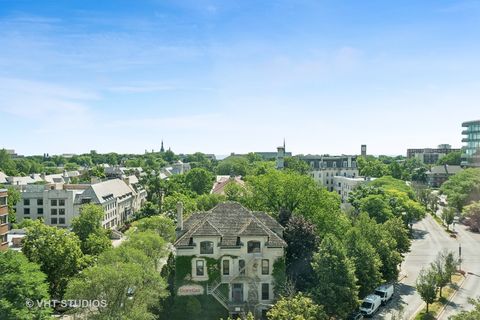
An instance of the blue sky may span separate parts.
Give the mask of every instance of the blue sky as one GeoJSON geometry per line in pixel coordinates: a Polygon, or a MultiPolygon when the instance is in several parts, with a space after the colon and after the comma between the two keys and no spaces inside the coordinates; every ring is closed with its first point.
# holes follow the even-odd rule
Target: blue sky
{"type": "Polygon", "coordinates": [[[176,152],[203,152],[220,154],[273,150],[286,139],[288,150],[297,153],[351,154],[360,152],[360,144],[366,143],[371,154],[404,154],[407,147],[425,147],[445,143],[461,146],[461,122],[480,118],[480,1],[342,1],[278,0],[274,1],[226,0],[94,0],[0,0],[0,110],[1,132],[0,147],[12,148],[23,154],[86,152],[90,150],[141,153],[146,149],[159,149],[161,139],[176,152]]]}

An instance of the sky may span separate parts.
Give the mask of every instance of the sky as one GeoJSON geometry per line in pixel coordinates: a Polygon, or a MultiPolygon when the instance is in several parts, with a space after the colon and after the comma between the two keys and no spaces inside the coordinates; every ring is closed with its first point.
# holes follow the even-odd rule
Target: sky
{"type": "Polygon", "coordinates": [[[159,150],[161,140],[176,153],[202,152],[219,154],[242,153],[252,151],[273,151],[286,140],[286,149],[296,154],[358,154],[361,144],[367,144],[369,154],[403,155],[409,147],[434,147],[442,142],[461,147],[461,122],[480,118],[480,1],[468,0],[341,1],[337,0],[101,0],[0,0],[0,147],[14,149],[20,154],[104,152],[142,153],[146,150],[159,150]]]}

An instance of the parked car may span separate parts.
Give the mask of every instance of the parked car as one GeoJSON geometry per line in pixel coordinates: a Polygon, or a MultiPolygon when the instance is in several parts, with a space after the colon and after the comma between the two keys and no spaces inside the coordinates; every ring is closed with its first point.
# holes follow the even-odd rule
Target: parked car
{"type": "Polygon", "coordinates": [[[356,310],[350,314],[347,318],[347,320],[360,320],[364,318],[362,313],[358,309],[356,310]]]}
{"type": "Polygon", "coordinates": [[[380,296],[373,294],[371,294],[366,297],[363,301],[360,307],[360,310],[364,316],[372,316],[379,308],[381,304],[381,300],[380,296]]]}
{"type": "Polygon", "coordinates": [[[393,296],[394,291],[394,287],[393,284],[385,284],[375,289],[375,290],[374,294],[380,297],[382,305],[385,305],[393,296]]]}

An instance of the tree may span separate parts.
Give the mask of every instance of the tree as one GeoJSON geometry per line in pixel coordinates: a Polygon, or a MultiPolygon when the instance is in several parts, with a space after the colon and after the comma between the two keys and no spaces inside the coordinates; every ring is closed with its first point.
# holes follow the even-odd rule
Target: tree
{"type": "Polygon", "coordinates": [[[15,163],[12,159],[9,153],[4,149],[0,149],[0,171],[4,172],[7,176],[14,176],[18,174],[15,163]]]}
{"type": "Polygon", "coordinates": [[[453,151],[455,152],[451,152],[440,158],[437,163],[439,165],[460,165],[461,163],[461,159],[462,151],[453,151]]]}
{"type": "Polygon", "coordinates": [[[285,157],[284,161],[284,165],[286,170],[290,170],[297,173],[304,175],[308,174],[311,170],[310,167],[306,162],[302,160],[297,157],[285,157]]]}
{"type": "Polygon", "coordinates": [[[435,271],[431,269],[422,269],[416,281],[416,290],[420,295],[422,299],[426,304],[426,312],[429,313],[429,305],[435,301],[437,284],[435,271]]]}
{"type": "Polygon", "coordinates": [[[184,297],[176,297],[173,307],[172,318],[176,320],[184,320],[197,319],[201,316],[202,309],[201,305],[198,299],[194,296],[188,296],[184,297]]]}
{"type": "Polygon", "coordinates": [[[231,156],[219,162],[216,169],[216,173],[219,175],[229,175],[242,176],[242,177],[246,176],[249,170],[249,163],[247,159],[243,157],[237,156],[231,156]]]}
{"type": "Polygon", "coordinates": [[[447,226],[447,229],[449,229],[449,227],[453,222],[455,217],[456,211],[456,209],[454,208],[448,207],[443,209],[441,214],[443,220],[447,226]]]}
{"type": "Polygon", "coordinates": [[[467,218],[468,218],[468,225],[471,231],[478,232],[480,231],[480,201],[476,201],[465,207],[463,212],[463,216],[467,218]]]}
{"type": "Polygon", "coordinates": [[[185,217],[184,218],[189,216],[189,215],[197,210],[197,207],[195,199],[184,194],[175,192],[173,194],[166,196],[163,202],[162,207],[162,213],[173,219],[176,217],[177,205],[178,202],[182,202],[184,209],[184,213],[185,217]]]}
{"type": "Polygon", "coordinates": [[[316,233],[315,226],[310,222],[301,216],[294,216],[288,222],[284,231],[284,239],[287,243],[286,254],[286,270],[287,276],[295,282],[296,290],[303,291],[312,286],[313,282],[313,271],[311,263],[312,261],[313,255],[319,244],[319,238],[316,233]]]}
{"type": "Polygon", "coordinates": [[[394,281],[398,278],[398,266],[402,260],[401,256],[397,249],[397,242],[382,225],[378,224],[365,213],[361,213],[355,221],[355,225],[361,233],[364,238],[372,245],[382,261],[382,265],[380,270],[382,274],[382,279],[387,282],[394,281]]]}
{"type": "Polygon", "coordinates": [[[50,319],[51,309],[43,306],[40,307],[36,305],[36,301],[48,301],[50,298],[48,292],[48,285],[46,282],[46,275],[40,271],[38,264],[29,261],[22,253],[10,250],[4,253],[0,253],[0,289],[0,319],[11,320],[50,319]],[[26,303],[27,299],[35,304],[33,307],[27,307],[26,303]]]}
{"type": "Polygon", "coordinates": [[[205,169],[201,168],[194,168],[186,173],[185,178],[186,183],[190,190],[191,190],[197,194],[200,195],[208,193],[211,189],[214,178],[210,172],[205,169]]]}
{"type": "Polygon", "coordinates": [[[449,282],[451,282],[451,278],[452,276],[456,271],[458,265],[458,261],[455,257],[452,251],[447,251],[444,256],[444,264],[446,273],[449,275],[449,282]]]}
{"type": "Polygon", "coordinates": [[[226,200],[225,196],[218,194],[205,194],[198,196],[195,200],[197,209],[201,211],[208,211],[215,207],[218,204],[226,200]]]}
{"type": "Polygon", "coordinates": [[[157,215],[159,216],[154,216],[141,219],[137,221],[133,222],[132,226],[127,233],[138,232],[153,231],[157,233],[161,237],[165,240],[172,243],[175,239],[175,229],[176,227],[174,222],[169,218],[165,216],[157,215]]]}
{"type": "Polygon", "coordinates": [[[404,254],[410,252],[411,240],[407,230],[405,226],[400,217],[394,217],[383,224],[382,228],[395,240],[396,244],[396,249],[400,254],[404,254]]]}
{"type": "Polygon", "coordinates": [[[165,240],[158,235],[158,233],[152,230],[146,230],[148,231],[141,232],[131,233],[128,240],[121,245],[124,246],[137,249],[141,251],[154,262],[155,270],[160,271],[160,259],[168,256],[167,247],[165,240]]]}
{"type": "Polygon", "coordinates": [[[359,170],[359,174],[362,176],[373,177],[380,177],[385,176],[390,174],[388,166],[381,161],[372,156],[368,156],[364,157],[357,157],[357,162],[359,170]]]}
{"type": "Polygon", "coordinates": [[[312,264],[315,276],[315,285],[310,291],[315,302],[320,303],[325,306],[326,313],[330,316],[336,316],[339,318],[346,318],[347,314],[357,306],[358,289],[356,285],[355,268],[354,264],[347,256],[346,249],[338,239],[331,235],[326,235],[319,247],[318,252],[314,254],[312,264]]]}
{"type": "Polygon", "coordinates": [[[38,220],[34,220],[30,226],[26,228],[26,235],[22,241],[23,246],[22,251],[31,262],[39,263],[41,269],[46,275],[50,285],[49,290],[52,298],[58,299],[62,297],[68,280],[82,268],[83,264],[83,255],[80,246],[80,242],[78,238],[74,233],[67,230],[48,226],[38,220]]]}
{"type": "Polygon", "coordinates": [[[16,214],[15,207],[18,201],[20,201],[21,196],[19,191],[12,187],[10,187],[6,190],[8,190],[7,194],[8,214],[8,220],[11,224],[16,222],[16,214]]]}
{"type": "Polygon", "coordinates": [[[244,187],[238,183],[234,182],[235,181],[230,181],[225,185],[224,190],[225,195],[227,200],[230,201],[241,201],[241,200],[245,195],[246,191],[244,187]]]}
{"type": "Polygon", "coordinates": [[[353,228],[346,234],[345,248],[346,246],[348,256],[353,262],[355,266],[355,275],[357,279],[357,283],[359,288],[359,296],[362,298],[372,292],[382,281],[382,275],[380,271],[382,263],[378,254],[373,247],[361,234],[357,228],[353,228]]]}
{"type": "Polygon", "coordinates": [[[136,220],[157,215],[160,214],[160,210],[158,206],[154,203],[150,201],[146,201],[140,209],[140,210],[135,213],[134,219],[136,220]]]}
{"type": "Polygon", "coordinates": [[[77,235],[81,242],[81,249],[84,254],[97,255],[112,246],[107,233],[107,231],[102,226],[104,212],[99,205],[91,204],[86,204],[81,207],[79,216],[75,217],[72,222],[72,231],[77,235]]]}
{"type": "Polygon", "coordinates": [[[268,311],[267,316],[269,320],[289,320],[293,319],[298,320],[325,320],[329,319],[329,318],[324,311],[322,306],[315,304],[312,299],[300,293],[292,297],[283,297],[268,311]]]}
{"type": "Polygon", "coordinates": [[[471,168],[462,171],[452,176],[441,186],[440,191],[446,195],[447,195],[449,206],[456,208],[458,212],[463,212],[463,207],[472,202],[480,200],[480,168],[471,168]]]}
{"type": "Polygon", "coordinates": [[[152,268],[136,263],[131,262],[127,263],[119,262],[115,264],[99,265],[87,268],[83,272],[69,282],[66,294],[66,299],[98,301],[99,307],[95,308],[76,308],[73,312],[80,312],[89,319],[155,319],[154,315],[148,309],[158,302],[159,297],[166,295],[165,284],[159,273],[152,268]]]}
{"type": "Polygon", "coordinates": [[[446,267],[446,253],[444,252],[440,252],[437,255],[436,259],[431,264],[431,268],[435,275],[436,286],[438,287],[439,291],[440,299],[442,296],[442,290],[449,282],[451,278],[451,274],[448,273],[445,267],[446,267]]]}
{"type": "Polygon", "coordinates": [[[360,210],[369,214],[369,216],[375,219],[378,223],[382,223],[393,217],[392,211],[389,205],[382,195],[369,195],[361,200],[360,210]]]}
{"type": "Polygon", "coordinates": [[[471,303],[474,307],[474,309],[470,311],[462,311],[456,315],[453,316],[448,319],[451,320],[476,320],[480,319],[480,298],[476,299],[478,300],[470,299],[469,298],[469,303],[471,303]]]}

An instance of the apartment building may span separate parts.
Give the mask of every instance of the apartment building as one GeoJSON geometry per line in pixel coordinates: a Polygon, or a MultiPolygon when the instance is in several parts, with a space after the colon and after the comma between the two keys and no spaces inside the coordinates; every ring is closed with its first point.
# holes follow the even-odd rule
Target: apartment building
{"type": "Polygon", "coordinates": [[[8,227],[8,211],[7,194],[7,190],[5,189],[0,189],[0,251],[4,251],[7,250],[8,246],[8,240],[7,236],[9,228],[8,227]]]}
{"type": "Polygon", "coordinates": [[[84,192],[90,185],[45,184],[47,185],[26,185],[19,188],[21,198],[16,205],[16,217],[18,222],[28,219],[37,219],[41,218],[46,224],[61,227],[69,227],[77,213],[74,208],[76,197],[84,192]]]}
{"type": "Polygon", "coordinates": [[[428,164],[436,164],[439,159],[452,152],[457,152],[461,150],[457,148],[453,148],[448,144],[442,144],[437,146],[437,148],[413,148],[407,149],[407,158],[414,158],[419,159],[421,163],[428,164]]]}
{"type": "Polygon", "coordinates": [[[82,193],[75,198],[75,210],[76,214],[80,214],[81,206],[84,204],[93,203],[101,206],[105,213],[102,224],[104,228],[115,229],[123,225],[133,215],[134,211],[133,207],[136,195],[133,189],[123,181],[119,179],[113,179],[90,185],[83,193],[82,193]]]}
{"type": "Polygon", "coordinates": [[[465,143],[463,150],[462,157],[462,161],[461,165],[464,167],[480,167],[480,119],[475,121],[469,121],[462,123],[462,127],[466,128],[462,132],[463,137],[462,142],[465,143]]]}
{"type": "Polygon", "coordinates": [[[283,227],[274,219],[264,212],[252,212],[235,202],[226,202],[218,205],[210,211],[194,213],[183,223],[183,208],[181,204],[177,207],[177,239],[174,245],[177,253],[177,262],[182,259],[189,259],[191,263],[182,263],[192,268],[180,272],[185,272],[187,281],[176,289],[177,295],[193,295],[208,294],[215,298],[234,317],[241,316],[250,311],[255,313],[255,319],[260,319],[274,302],[274,285],[273,270],[276,261],[284,256],[285,241],[283,239],[283,227]],[[209,279],[209,267],[220,271],[218,278],[209,279]],[[205,286],[205,282],[210,283],[205,286]]]}
{"type": "Polygon", "coordinates": [[[340,195],[341,199],[341,203],[342,207],[346,209],[346,208],[350,207],[348,200],[350,194],[357,186],[368,182],[376,178],[358,177],[333,176],[334,191],[340,195]]]}
{"type": "Polygon", "coordinates": [[[356,156],[344,155],[339,156],[321,155],[306,155],[304,156],[299,156],[300,159],[308,163],[311,169],[310,174],[315,181],[324,186],[330,191],[335,191],[335,185],[334,178],[340,176],[350,178],[356,178],[360,175],[357,166],[356,156]]]}

